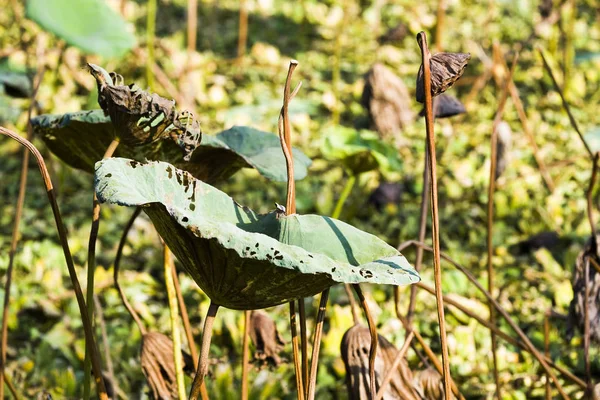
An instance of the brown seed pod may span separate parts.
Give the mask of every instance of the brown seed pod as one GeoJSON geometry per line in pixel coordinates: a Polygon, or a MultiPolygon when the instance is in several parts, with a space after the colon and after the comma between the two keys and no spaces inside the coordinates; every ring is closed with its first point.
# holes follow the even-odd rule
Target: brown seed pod
{"type": "MultiPolygon", "coordinates": [[[[436,369],[430,367],[422,371],[417,372],[413,381],[414,385],[423,400],[443,400],[445,396],[442,377],[436,369]]],[[[452,393],[451,397],[455,399],[456,398],[452,393]]]]}
{"type": "MultiPolygon", "coordinates": [[[[445,94],[441,94],[433,99],[433,112],[435,118],[449,118],[461,114],[466,113],[465,106],[456,98],[452,96],[445,94]]],[[[425,114],[425,109],[422,109],[418,115],[422,118],[425,114]]]]}
{"type": "MultiPolygon", "coordinates": [[[[592,258],[600,265],[600,259],[596,246],[593,246],[591,237],[587,242],[583,250],[577,257],[572,281],[572,285],[574,296],[571,302],[569,312],[568,318],[567,339],[571,339],[576,328],[583,332],[584,328],[585,286],[585,264],[592,258]]],[[[600,275],[590,262],[589,268],[588,289],[588,302],[587,306],[590,325],[590,337],[593,342],[600,343],[600,275]]],[[[600,240],[600,234],[596,236],[598,243],[600,240]]]]}
{"type": "Polygon", "coordinates": [[[410,107],[410,96],[408,90],[402,80],[389,69],[381,64],[375,64],[365,76],[365,84],[362,96],[361,102],[369,114],[373,128],[383,136],[394,135],[401,133],[402,129],[412,123],[414,119],[414,114],[410,107]]]}
{"type": "MultiPolygon", "coordinates": [[[[169,337],[157,332],[151,332],[143,335],[141,347],[141,364],[143,372],[153,393],[154,398],[158,400],[166,400],[177,399],[177,386],[173,352],[173,343],[169,337]]],[[[182,352],[184,364],[184,371],[190,375],[194,372],[193,361],[189,354],[182,352]]]]}
{"type": "Polygon", "coordinates": [[[381,44],[392,43],[397,43],[402,41],[406,37],[409,32],[407,25],[403,23],[400,23],[394,27],[390,28],[387,32],[378,38],[378,42],[381,44]]]}
{"type": "MultiPolygon", "coordinates": [[[[431,83],[431,90],[432,98],[444,92],[452,86],[462,75],[471,57],[469,53],[451,53],[441,52],[430,57],[431,83]]],[[[425,99],[423,84],[423,65],[421,65],[417,76],[416,93],[416,100],[421,103],[424,103],[425,99]]],[[[420,37],[418,35],[419,44],[421,47],[420,37]]]]}
{"type": "MultiPolygon", "coordinates": [[[[346,381],[349,399],[356,400],[369,398],[370,389],[369,368],[370,330],[366,327],[358,324],[346,331],[342,339],[341,348],[341,354],[346,370],[346,381]]],[[[402,360],[392,379],[385,389],[383,399],[396,399],[417,400],[421,399],[412,383],[413,377],[406,361],[402,360]]],[[[375,364],[376,387],[379,389],[386,374],[391,367],[398,351],[393,345],[382,336],[378,334],[379,344],[375,364]]]]}
{"type": "Polygon", "coordinates": [[[251,311],[250,332],[250,337],[256,349],[254,357],[262,362],[275,366],[279,365],[282,361],[278,354],[283,348],[286,342],[277,330],[275,323],[266,312],[259,310],[251,311]]]}
{"type": "Polygon", "coordinates": [[[98,89],[98,101],[105,114],[110,117],[118,137],[122,143],[128,146],[140,146],[168,138],[177,142],[184,154],[184,160],[188,161],[193,151],[200,143],[202,134],[199,123],[189,111],[178,113],[173,100],[168,100],[154,93],[149,93],[132,84],[127,86],[122,84],[123,78],[114,72],[110,74],[99,66],[92,64],[88,64],[91,73],[96,80],[98,89]]]}

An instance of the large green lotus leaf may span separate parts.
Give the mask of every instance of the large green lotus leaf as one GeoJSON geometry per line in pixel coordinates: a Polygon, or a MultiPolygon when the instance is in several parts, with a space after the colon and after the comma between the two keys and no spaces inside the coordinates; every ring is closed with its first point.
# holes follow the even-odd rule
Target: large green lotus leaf
{"type": "Polygon", "coordinates": [[[76,1],[68,0],[26,0],[26,17],[34,21],[46,30],[65,40],[69,44],[77,47],[86,52],[100,55],[106,57],[119,57],[132,48],[135,44],[135,37],[119,14],[113,10],[107,5],[105,0],[80,0],[76,1]]]}
{"type": "Polygon", "coordinates": [[[395,148],[381,140],[376,132],[365,130],[359,131],[351,128],[340,126],[331,126],[324,133],[324,143],[322,149],[323,155],[330,160],[339,161],[354,174],[365,172],[376,169],[386,172],[395,172],[401,169],[402,163],[395,148]]]}
{"type": "MultiPolygon", "coordinates": [[[[201,143],[192,154],[190,161],[184,161],[179,147],[172,141],[162,141],[137,147],[130,147],[121,143],[116,152],[116,156],[131,158],[141,161],[148,159],[167,161],[188,172],[205,182],[214,183],[229,177],[241,168],[256,168],[259,173],[272,180],[285,181],[287,176],[285,163],[278,137],[272,134],[247,127],[233,127],[214,136],[204,135],[201,143]]],[[[32,119],[33,130],[46,144],[51,151],[70,166],[93,173],[94,163],[102,158],[105,150],[116,135],[109,117],[105,116],[102,110],[93,110],[57,115],[42,115],[32,119]]],[[[312,161],[297,149],[293,149],[295,170],[294,176],[298,180],[304,178],[312,161]]]]}
{"type": "Polygon", "coordinates": [[[260,215],[238,204],[226,194],[167,163],[161,162],[141,163],[121,157],[99,161],[96,165],[96,190],[99,200],[126,206],[143,206],[159,233],[196,282],[215,303],[232,309],[254,309],[274,306],[295,299],[314,295],[336,283],[372,283],[402,285],[419,281],[419,275],[399,252],[375,236],[359,230],[341,221],[316,215],[297,215],[285,216],[276,212],[260,215]]]}

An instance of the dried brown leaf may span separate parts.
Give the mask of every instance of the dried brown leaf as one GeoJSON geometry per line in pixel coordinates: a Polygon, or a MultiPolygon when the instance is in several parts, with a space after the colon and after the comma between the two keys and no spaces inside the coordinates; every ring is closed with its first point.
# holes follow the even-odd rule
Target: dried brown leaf
{"type": "MultiPolygon", "coordinates": [[[[469,53],[451,53],[441,52],[430,57],[431,83],[431,95],[434,97],[444,92],[452,86],[462,75],[471,57],[469,53]]],[[[416,89],[416,100],[421,103],[424,103],[425,97],[423,83],[423,65],[421,65],[418,73],[416,89]]]]}

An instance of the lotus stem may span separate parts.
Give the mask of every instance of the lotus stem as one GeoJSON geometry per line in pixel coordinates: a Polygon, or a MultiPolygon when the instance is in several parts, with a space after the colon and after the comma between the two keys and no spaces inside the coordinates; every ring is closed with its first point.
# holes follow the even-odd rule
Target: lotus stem
{"type": "Polygon", "coordinates": [[[304,386],[302,374],[301,369],[301,364],[300,360],[296,318],[295,304],[294,300],[289,303],[290,309],[290,325],[292,341],[293,357],[295,373],[297,390],[297,400],[305,400],[304,391],[304,386]]]}
{"type": "Polygon", "coordinates": [[[351,284],[358,297],[368,322],[371,337],[371,341],[369,355],[369,364],[370,386],[370,398],[374,400],[377,392],[375,374],[375,366],[378,344],[378,339],[376,325],[374,320],[371,314],[366,300],[359,284],[351,284]]]}
{"type": "MultiPolygon", "coordinates": [[[[589,356],[590,336],[590,326],[589,307],[588,303],[589,299],[589,256],[585,263],[584,268],[585,277],[584,278],[584,341],[584,358],[586,377],[586,396],[592,397],[593,387],[591,376],[591,368],[589,356]]],[[[590,256],[594,258],[595,254],[590,256]]]]}
{"type": "Polygon", "coordinates": [[[437,16],[436,14],[437,21],[436,25],[435,36],[436,52],[443,52],[443,31],[445,19],[446,8],[445,4],[445,0],[438,0],[437,9],[437,16]]]}
{"type": "Polygon", "coordinates": [[[68,243],[66,231],[56,199],[56,194],[49,174],[43,158],[37,149],[32,143],[13,132],[3,127],[0,127],[0,133],[13,139],[28,149],[34,156],[37,162],[42,176],[49,200],[54,216],[60,241],[63,249],[71,281],[73,285],[81,316],[86,339],[86,348],[91,356],[92,367],[97,388],[98,396],[101,400],[108,400],[106,390],[102,376],[101,363],[94,337],[90,318],[76,272],[68,243]]]}
{"type": "Polygon", "coordinates": [[[358,309],[358,307],[354,298],[351,287],[349,284],[344,284],[344,288],[350,304],[352,313],[353,320],[353,324],[355,325],[359,323],[359,319],[357,307],[358,309]]]}
{"type": "Polygon", "coordinates": [[[432,107],[431,84],[430,61],[431,56],[427,44],[427,40],[424,32],[420,32],[419,35],[421,46],[421,50],[423,70],[423,84],[425,100],[425,114],[429,159],[430,163],[429,167],[431,186],[432,231],[432,238],[434,249],[434,268],[437,310],[440,334],[440,339],[442,354],[443,376],[443,384],[445,392],[445,400],[451,400],[451,393],[449,359],[444,311],[442,289],[442,275],[440,255],[439,222],[438,200],[437,187],[437,171],[435,147],[434,124],[432,107]]]}
{"type": "Polygon", "coordinates": [[[168,247],[165,242],[164,247],[164,257],[163,259],[164,275],[170,312],[171,332],[173,340],[173,358],[175,369],[178,395],[180,399],[185,399],[185,385],[183,371],[183,365],[181,345],[181,338],[180,336],[178,318],[179,314],[177,296],[173,279],[173,273],[174,267],[170,249],[168,247]]]}
{"type": "Polygon", "coordinates": [[[120,261],[121,259],[123,250],[127,240],[127,236],[134,222],[141,212],[143,208],[137,207],[128,221],[124,229],[118,246],[113,269],[113,274],[114,282],[123,304],[128,312],[131,316],[138,327],[142,336],[146,334],[147,331],[141,319],[126,297],[125,293],[120,285],[119,280],[120,261]]]}
{"type": "MultiPolygon", "coordinates": [[[[550,358],[550,346],[549,337],[550,325],[549,321],[551,310],[550,308],[544,315],[544,354],[547,360],[550,358]]],[[[551,386],[549,377],[546,374],[545,389],[545,400],[552,400],[551,386]]]]}
{"type": "Polygon", "coordinates": [[[188,0],[187,5],[187,52],[194,52],[196,49],[197,21],[198,23],[197,12],[197,0],[188,0]]]}
{"type": "MultiPolygon", "coordinates": [[[[429,204],[428,200],[430,196],[430,183],[429,160],[429,153],[426,145],[425,148],[425,164],[423,170],[423,187],[421,195],[420,217],[418,237],[420,242],[424,242],[425,240],[429,204]]],[[[416,305],[416,287],[412,284],[410,287],[410,294],[408,310],[406,318],[410,326],[411,325],[416,305]]],[[[422,267],[423,252],[422,248],[417,248],[416,251],[415,269],[418,273],[422,267]]],[[[400,287],[395,285],[394,289],[397,294],[398,299],[399,297],[400,287]]]]}
{"type": "MultiPolygon", "coordinates": [[[[518,57],[518,53],[516,53],[508,76],[504,83],[500,99],[492,127],[491,142],[490,168],[488,192],[488,201],[487,210],[488,214],[487,223],[487,261],[488,283],[488,291],[493,295],[494,291],[493,246],[494,199],[497,165],[497,150],[498,134],[497,130],[499,125],[502,120],[503,113],[508,95],[510,85],[517,63],[518,57]]],[[[491,343],[493,359],[493,372],[496,389],[496,396],[498,400],[501,400],[501,387],[498,368],[497,343],[497,339],[495,333],[491,330],[491,343]]],[[[495,311],[492,303],[489,304],[490,316],[490,324],[496,325],[495,311]]]]}
{"type": "Polygon", "coordinates": [[[112,358],[110,354],[110,346],[104,316],[103,309],[99,297],[94,293],[94,305],[95,311],[98,317],[98,321],[100,328],[103,347],[108,379],[111,383],[113,388],[114,393],[119,393],[120,389],[117,381],[115,377],[113,365],[112,358]]]}
{"type": "Polygon", "coordinates": [[[559,94],[564,108],[569,118],[571,124],[573,128],[579,136],[587,151],[591,159],[595,156],[585,140],[581,131],[571,111],[568,103],[565,98],[564,94],[557,82],[551,67],[548,62],[544,54],[544,51],[540,48],[537,49],[540,54],[543,62],[544,67],[551,78],[555,89],[559,94]]]}
{"type": "Polygon", "coordinates": [[[247,0],[239,0],[239,24],[238,39],[237,56],[239,62],[244,56],[246,51],[248,28],[248,19],[247,0]]]}
{"type": "Polygon", "coordinates": [[[146,43],[148,55],[147,54],[146,71],[146,75],[148,87],[151,92],[155,92],[154,74],[153,76],[152,66],[155,60],[154,50],[155,42],[156,19],[157,9],[157,0],[148,0],[147,5],[147,17],[146,24],[147,28],[146,35],[146,43]]]}
{"type": "Polygon", "coordinates": [[[414,337],[414,331],[411,331],[406,337],[403,345],[396,355],[391,366],[386,373],[375,399],[380,400],[383,398],[385,392],[385,388],[390,382],[395,373],[396,373],[401,361],[404,357],[414,337]]]}
{"type": "MultiPolygon", "coordinates": [[[[551,377],[563,399],[569,399],[569,397],[543,357],[521,329],[512,319],[506,311],[491,295],[468,270],[444,253],[440,253],[441,258],[443,258],[451,264],[466,276],[468,280],[472,282],[483,295],[487,298],[488,302],[492,303],[496,309],[503,317],[517,334],[527,347],[531,353],[540,363],[547,374],[551,377]]],[[[411,245],[423,247],[426,251],[432,252],[435,250],[426,244],[411,240],[404,243],[398,247],[399,251],[411,245]]]]}
{"type": "Polygon", "coordinates": [[[249,309],[244,312],[244,334],[243,339],[242,362],[242,381],[241,396],[242,400],[248,400],[248,389],[249,359],[249,340],[251,312],[249,309]]]}
{"type": "Polygon", "coordinates": [[[325,289],[321,294],[320,302],[316,322],[313,344],[311,361],[310,376],[307,386],[307,400],[314,400],[316,389],[316,382],[318,366],[318,362],[325,315],[329,294],[329,289],[325,289]]]}
{"type": "Polygon", "coordinates": [[[199,368],[195,376],[192,386],[189,398],[191,400],[197,400],[201,392],[201,389],[203,385],[205,376],[208,371],[208,361],[210,346],[212,335],[212,330],[215,317],[220,306],[211,301],[205,320],[202,336],[201,352],[199,362],[199,368]]]}
{"type": "MultiPolygon", "coordinates": [[[[20,180],[11,240],[9,251],[9,260],[6,272],[6,279],[4,289],[4,300],[0,344],[0,399],[4,399],[4,381],[6,362],[6,356],[8,337],[8,319],[10,303],[10,292],[11,288],[13,267],[19,238],[20,225],[26,192],[28,169],[30,154],[27,149],[23,149],[23,154],[20,180]]],[[[44,47],[43,42],[38,43],[37,56],[39,63],[35,76],[32,82],[33,88],[30,98],[27,116],[27,137],[30,141],[33,136],[31,124],[31,118],[35,104],[35,99],[40,86],[45,69],[43,60],[44,54],[44,47]]]]}
{"type": "MultiPolygon", "coordinates": [[[[489,324],[489,321],[479,316],[465,306],[461,304],[451,297],[444,296],[445,303],[456,308],[463,313],[476,321],[481,325],[493,331],[496,335],[504,340],[511,345],[519,347],[528,353],[533,354],[523,342],[512,337],[502,331],[497,326],[489,324]]],[[[576,384],[585,389],[586,383],[566,369],[556,364],[547,355],[543,358],[547,363],[566,377],[576,384]]],[[[420,288],[435,296],[435,292],[433,288],[421,282],[415,284],[420,288]]]]}
{"type": "Polygon", "coordinates": [[[307,327],[307,323],[305,307],[305,301],[303,297],[302,299],[298,299],[298,305],[300,328],[300,342],[302,374],[303,378],[303,382],[305,386],[304,390],[305,394],[307,392],[307,388],[309,376],[308,357],[308,348],[307,327]]]}
{"type": "MultiPolygon", "coordinates": [[[[94,293],[94,283],[96,264],[95,258],[96,242],[98,234],[100,222],[100,204],[94,189],[93,198],[93,204],[92,221],[88,246],[88,268],[87,275],[86,302],[90,319],[94,321],[94,303],[93,299],[94,293]]],[[[91,367],[89,358],[89,354],[86,347],[86,353],[84,363],[84,399],[89,399],[90,393],[91,367]]],[[[102,159],[111,158],[119,144],[118,139],[114,139],[109,145],[104,154],[102,159]]]]}

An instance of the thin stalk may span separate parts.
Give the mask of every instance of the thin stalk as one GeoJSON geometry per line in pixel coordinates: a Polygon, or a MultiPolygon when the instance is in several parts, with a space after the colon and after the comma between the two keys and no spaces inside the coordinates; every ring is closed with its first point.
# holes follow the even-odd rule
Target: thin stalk
{"type": "MultiPolygon", "coordinates": [[[[481,325],[493,331],[496,335],[504,340],[511,345],[519,347],[528,353],[532,354],[527,346],[521,341],[510,336],[501,330],[497,326],[489,324],[489,321],[476,314],[467,307],[461,304],[450,296],[444,296],[445,303],[456,308],[463,313],[476,321],[481,325]]],[[[548,356],[544,356],[544,360],[551,366],[573,382],[582,388],[586,388],[586,383],[566,369],[554,363],[548,356]]],[[[434,289],[422,282],[415,283],[420,288],[433,295],[435,295],[434,289]]]]}
{"type": "Polygon", "coordinates": [[[16,390],[13,383],[9,376],[5,373],[3,378],[5,383],[12,395],[14,400],[19,400],[22,398],[16,390]]]}
{"type": "Polygon", "coordinates": [[[423,84],[425,95],[425,115],[427,135],[427,141],[430,160],[429,171],[430,169],[431,191],[432,227],[432,237],[434,252],[434,270],[436,294],[436,298],[442,355],[443,373],[443,384],[445,392],[445,400],[451,400],[451,393],[449,360],[442,292],[442,275],[440,255],[439,222],[438,200],[437,187],[437,172],[435,142],[433,118],[431,89],[430,54],[427,45],[426,36],[424,32],[420,32],[418,36],[418,41],[421,48],[424,81],[423,84]]]}
{"type": "Polygon", "coordinates": [[[95,382],[97,387],[98,397],[102,400],[108,400],[106,390],[102,376],[101,362],[95,341],[90,318],[79,282],[68,243],[66,230],[61,216],[52,182],[43,158],[37,149],[33,144],[16,133],[0,126],[0,134],[8,136],[27,148],[34,156],[39,167],[51,206],[69,273],[74,289],[82,320],[86,341],[86,347],[91,356],[92,366],[95,382]]]}
{"type": "MultiPolygon", "coordinates": [[[[570,398],[564,390],[562,386],[539,351],[535,347],[528,337],[514,321],[506,311],[491,295],[488,291],[483,288],[477,279],[473,276],[471,272],[461,265],[456,262],[443,252],[439,255],[450,263],[467,277],[487,299],[487,300],[493,304],[496,309],[503,317],[517,334],[527,347],[531,353],[540,363],[547,374],[551,377],[563,399],[568,399],[570,398]]],[[[423,247],[426,251],[432,252],[435,250],[426,244],[411,240],[403,243],[398,248],[399,251],[411,245],[423,247]]]]}
{"type": "MultiPolygon", "coordinates": [[[[487,261],[488,283],[488,290],[493,296],[494,290],[493,245],[494,198],[497,166],[497,150],[498,134],[497,130],[502,118],[503,113],[508,95],[510,83],[516,67],[518,58],[518,52],[514,57],[509,75],[504,84],[492,128],[489,183],[488,189],[487,222],[487,261]]],[[[495,333],[491,330],[491,343],[493,359],[493,372],[496,389],[496,396],[498,400],[502,399],[498,367],[497,344],[497,339],[495,333]]],[[[489,306],[490,314],[490,324],[496,325],[495,311],[493,306],[490,302],[489,306]]]]}
{"type": "Polygon", "coordinates": [[[165,283],[167,290],[167,294],[170,312],[171,332],[173,340],[173,358],[175,369],[178,395],[180,399],[185,399],[185,385],[183,371],[183,363],[181,345],[181,338],[179,330],[179,323],[178,318],[179,314],[177,296],[173,279],[173,273],[174,267],[170,250],[166,244],[164,246],[164,255],[163,262],[165,283]]]}
{"type": "Polygon", "coordinates": [[[157,6],[157,0],[148,0],[147,5],[147,18],[146,23],[147,27],[146,36],[147,56],[146,69],[146,73],[147,83],[150,91],[154,91],[154,75],[152,70],[152,66],[155,60],[154,52],[155,40],[156,20],[157,6]]]}
{"type": "Polygon", "coordinates": [[[197,21],[197,0],[188,0],[187,5],[187,51],[192,52],[196,50],[197,21]]]}
{"type": "Polygon", "coordinates": [[[208,370],[208,361],[210,346],[212,335],[212,329],[215,317],[220,306],[211,301],[205,320],[202,336],[201,352],[199,362],[199,368],[195,376],[192,386],[189,398],[191,400],[197,400],[201,392],[201,389],[203,385],[205,376],[208,370]]]}
{"type": "Polygon", "coordinates": [[[180,311],[186,337],[191,357],[192,355],[194,368],[197,369],[198,367],[198,355],[196,346],[193,337],[192,330],[186,305],[185,304],[181,289],[177,272],[175,266],[174,262],[171,263],[173,279],[174,286],[177,297],[178,306],[180,311]]]}
{"type": "Polygon", "coordinates": [[[247,309],[244,313],[244,333],[243,340],[242,363],[242,381],[241,396],[242,400],[248,400],[248,389],[249,359],[249,340],[251,311],[247,309]]]}
{"type": "Polygon", "coordinates": [[[386,373],[375,399],[380,400],[383,398],[385,392],[385,388],[390,382],[392,378],[396,372],[410,345],[414,336],[414,331],[411,331],[406,337],[403,345],[396,355],[393,361],[391,366],[386,373]]]}
{"type": "Polygon", "coordinates": [[[592,251],[595,256],[598,250],[598,245],[596,236],[597,234],[596,225],[595,227],[593,212],[593,191],[596,182],[598,170],[598,161],[600,156],[600,152],[598,152],[594,155],[592,173],[589,185],[586,195],[587,205],[587,214],[592,236],[592,251]]]}
{"type": "Polygon", "coordinates": [[[305,400],[304,391],[304,386],[301,369],[301,365],[299,353],[299,342],[297,330],[296,314],[295,307],[295,302],[293,301],[289,302],[290,312],[290,325],[292,341],[293,357],[295,373],[296,380],[297,394],[297,400],[305,400]]]}
{"type": "Polygon", "coordinates": [[[122,302],[128,312],[131,316],[138,327],[142,336],[145,335],[147,331],[141,319],[126,297],[125,293],[119,282],[119,278],[120,262],[125,244],[126,244],[127,236],[135,220],[142,211],[142,207],[137,207],[128,221],[123,231],[118,247],[114,262],[113,273],[114,283],[120,296],[122,302]]]}
{"type": "MultiPolygon", "coordinates": [[[[16,206],[11,240],[9,252],[9,260],[6,272],[6,278],[4,290],[4,300],[1,331],[0,346],[0,399],[4,399],[4,379],[6,363],[6,356],[8,336],[8,319],[10,303],[10,293],[12,282],[12,275],[15,256],[19,239],[20,223],[23,211],[27,182],[28,169],[30,154],[27,149],[23,149],[23,154],[18,196],[16,206]]],[[[35,99],[40,86],[45,68],[43,61],[44,46],[40,44],[37,51],[37,56],[39,63],[37,71],[32,83],[34,87],[31,95],[27,115],[27,137],[30,141],[33,136],[31,124],[31,118],[35,104],[35,99]]]]}
{"type": "MultiPolygon", "coordinates": [[[[531,128],[522,102],[520,98],[519,92],[511,76],[509,87],[510,95],[516,110],[524,132],[532,148],[533,155],[542,177],[548,189],[552,193],[555,189],[555,185],[549,173],[546,165],[543,159],[539,153],[539,149],[536,142],[534,134],[531,128]]],[[[508,67],[504,60],[504,57],[500,57],[502,66],[508,73],[508,67]]]]}
{"type": "MultiPolygon", "coordinates": [[[[412,330],[412,325],[408,325],[408,320],[404,317],[402,315],[400,308],[400,290],[394,290],[394,304],[395,312],[399,320],[402,322],[407,334],[412,330]]],[[[413,342],[411,345],[413,349],[421,361],[425,366],[429,366],[429,363],[427,359],[417,347],[413,342]]],[[[440,375],[442,370],[440,369],[440,375]]]]}
{"type": "Polygon", "coordinates": [[[445,0],[438,0],[437,11],[437,21],[436,25],[435,36],[436,52],[443,52],[443,30],[445,19],[446,8],[445,4],[445,0]]]}
{"type": "Polygon", "coordinates": [[[344,284],[344,288],[350,304],[352,313],[353,320],[353,324],[355,325],[359,323],[359,318],[357,308],[358,308],[349,284],[344,284]]]}
{"type": "MultiPolygon", "coordinates": [[[[429,160],[429,152],[426,145],[425,156],[425,164],[423,170],[423,187],[421,195],[420,217],[418,237],[420,242],[424,242],[427,230],[426,228],[429,204],[428,200],[430,195],[430,183],[429,160]]],[[[406,318],[410,326],[411,325],[416,305],[416,286],[411,285],[410,290],[410,294],[408,310],[406,318]]],[[[422,267],[423,252],[422,248],[417,248],[416,251],[415,269],[418,273],[422,267]]],[[[394,290],[398,292],[398,299],[400,287],[395,285],[394,290]]]]}
{"type": "MultiPolygon", "coordinates": [[[[544,316],[544,354],[547,360],[550,358],[550,343],[549,339],[550,323],[549,324],[550,314],[551,310],[548,310],[544,316]]],[[[552,400],[551,387],[549,377],[546,374],[545,391],[545,400],[552,400]]]]}
{"type": "Polygon", "coordinates": [[[304,391],[307,392],[307,388],[309,376],[308,355],[308,343],[306,319],[305,302],[303,297],[302,299],[298,299],[298,306],[300,326],[300,342],[302,373],[303,378],[303,382],[305,386],[304,391]]]}
{"type": "Polygon", "coordinates": [[[248,19],[247,0],[240,0],[239,5],[239,25],[238,40],[237,55],[239,61],[244,57],[246,51],[248,28],[248,19]]]}
{"type": "Polygon", "coordinates": [[[358,297],[367,319],[370,332],[371,339],[369,355],[369,364],[370,386],[370,398],[374,400],[377,392],[377,383],[375,377],[375,366],[378,344],[378,336],[375,322],[371,314],[367,303],[359,284],[351,284],[358,297]]]}
{"type": "Polygon", "coordinates": [[[105,360],[106,364],[107,374],[108,379],[111,383],[115,394],[121,392],[119,387],[118,382],[115,377],[113,364],[111,355],[110,354],[110,344],[108,339],[108,335],[105,322],[103,310],[99,297],[94,293],[94,305],[95,311],[97,315],[100,328],[105,360]]]}
{"type": "Polygon", "coordinates": [[[329,289],[325,289],[321,294],[320,302],[316,322],[312,352],[310,375],[307,386],[307,400],[315,400],[316,383],[319,354],[325,316],[329,294],[329,289]]]}
{"type": "Polygon", "coordinates": [[[569,118],[571,124],[573,128],[579,136],[587,151],[591,159],[594,155],[591,150],[587,143],[584,139],[583,135],[571,111],[568,103],[565,98],[564,94],[562,90],[558,84],[554,75],[552,69],[547,60],[542,49],[538,47],[538,51],[541,55],[544,67],[551,78],[555,89],[559,94],[561,98],[563,106],[569,118]]]}
{"type": "MultiPolygon", "coordinates": [[[[92,221],[88,246],[88,268],[87,275],[86,302],[89,316],[93,324],[94,318],[94,282],[96,266],[96,244],[100,222],[100,204],[94,189],[93,198],[93,204],[92,221]]],[[[89,399],[90,393],[91,367],[88,350],[86,348],[84,364],[84,399],[89,399]]],[[[109,144],[102,159],[111,158],[119,144],[119,140],[115,139],[109,144]]]]}

